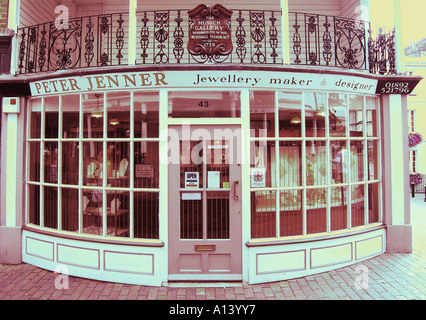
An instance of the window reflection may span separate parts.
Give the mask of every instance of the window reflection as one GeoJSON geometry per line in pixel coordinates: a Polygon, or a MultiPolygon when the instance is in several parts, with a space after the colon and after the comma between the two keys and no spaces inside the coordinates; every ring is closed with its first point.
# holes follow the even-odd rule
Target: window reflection
{"type": "Polygon", "coordinates": [[[302,94],[300,93],[278,92],[278,101],[279,123],[279,137],[301,137],[301,126],[302,118],[301,114],[302,94]]]}
{"type": "Polygon", "coordinates": [[[256,137],[271,137],[275,136],[275,93],[270,91],[254,91],[250,93],[250,122],[251,136],[256,137]]]}
{"type": "Polygon", "coordinates": [[[322,93],[314,92],[305,92],[305,125],[306,137],[325,137],[326,103],[326,95],[322,93]]]}
{"type": "Polygon", "coordinates": [[[341,137],[346,136],[347,118],[347,113],[346,94],[329,94],[328,98],[329,116],[329,132],[331,137],[341,137]]]}

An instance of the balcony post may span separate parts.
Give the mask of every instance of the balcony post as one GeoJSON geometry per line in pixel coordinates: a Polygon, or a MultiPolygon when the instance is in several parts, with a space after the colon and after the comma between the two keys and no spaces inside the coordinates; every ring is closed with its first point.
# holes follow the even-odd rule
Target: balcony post
{"type": "Polygon", "coordinates": [[[137,0],[129,0],[129,31],[128,29],[129,43],[128,64],[131,65],[135,65],[136,63],[136,33],[137,23],[136,18],[137,0]]]}
{"type": "Polygon", "coordinates": [[[404,54],[404,40],[402,34],[402,7],[401,0],[393,0],[394,17],[395,33],[395,55],[396,73],[401,73],[405,72],[404,54]]]}
{"type": "Polygon", "coordinates": [[[17,30],[18,32],[19,16],[19,5],[17,0],[9,0],[8,9],[8,23],[7,28],[14,31],[13,37],[11,41],[10,71],[11,74],[17,74],[18,56],[18,35],[17,30]]]}
{"type": "Polygon", "coordinates": [[[283,64],[290,64],[290,37],[289,32],[290,34],[289,25],[289,19],[288,0],[281,0],[282,19],[281,24],[282,44],[283,64]]]}

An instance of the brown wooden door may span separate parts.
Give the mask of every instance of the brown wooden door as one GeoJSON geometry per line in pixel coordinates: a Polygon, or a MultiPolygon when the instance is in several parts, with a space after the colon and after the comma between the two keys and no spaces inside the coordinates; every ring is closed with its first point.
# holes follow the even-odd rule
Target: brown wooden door
{"type": "Polygon", "coordinates": [[[241,175],[240,156],[241,136],[239,126],[174,126],[169,128],[169,204],[169,280],[241,280],[242,268],[242,245],[241,206],[241,175]]]}

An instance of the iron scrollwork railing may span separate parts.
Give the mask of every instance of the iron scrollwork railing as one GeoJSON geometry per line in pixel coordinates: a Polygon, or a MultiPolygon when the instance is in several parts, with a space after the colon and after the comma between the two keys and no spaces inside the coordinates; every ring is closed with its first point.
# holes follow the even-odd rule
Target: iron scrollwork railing
{"type": "Polygon", "coordinates": [[[282,46],[277,32],[281,26],[281,11],[264,11],[234,10],[231,18],[227,27],[231,32],[231,39],[234,49],[230,54],[218,57],[202,57],[191,54],[187,48],[189,31],[193,24],[187,14],[188,10],[166,10],[164,11],[141,11],[136,13],[137,23],[138,45],[136,55],[136,64],[162,64],[169,63],[173,64],[186,63],[223,63],[260,64],[283,64],[280,58],[282,51],[282,46]]]}
{"type": "Polygon", "coordinates": [[[125,49],[126,20],[128,22],[128,13],[118,13],[69,19],[67,23],[59,26],[54,22],[49,22],[19,29],[18,73],[28,73],[71,69],[88,67],[118,65],[124,64],[126,60],[124,55],[125,49]]]}
{"type": "MultiPolygon", "coordinates": [[[[225,63],[244,64],[283,64],[283,50],[290,51],[290,64],[347,68],[367,71],[380,74],[395,74],[395,30],[387,33],[380,29],[374,36],[369,22],[332,16],[294,12],[288,13],[290,43],[282,45],[281,35],[281,11],[240,10],[234,10],[226,26],[229,31],[233,49],[231,53],[216,58],[202,59],[188,51],[188,40],[190,36],[191,21],[186,10],[140,11],[136,13],[136,40],[133,44],[135,60],[131,64],[225,63]]],[[[63,27],[58,29],[54,21],[18,29],[18,73],[30,73],[90,67],[115,66],[129,64],[129,13],[114,13],[101,15],[73,18],[63,27]]]]}
{"type": "Polygon", "coordinates": [[[371,23],[365,21],[339,17],[295,12],[289,13],[290,39],[292,39],[290,54],[291,63],[318,66],[328,66],[362,70],[367,70],[371,73],[388,74],[395,74],[395,65],[394,33],[385,34],[380,30],[376,40],[372,38],[371,23]]]}
{"type": "Polygon", "coordinates": [[[296,12],[288,14],[291,27],[290,31],[293,40],[291,56],[291,63],[296,64],[302,64],[318,66],[333,66],[354,69],[361,69],[368,70],[368,66],[366,38],[366,29],[369,30],[369,23],[361,20],[356,20],[316,14],[300,13],[296,12]]]}

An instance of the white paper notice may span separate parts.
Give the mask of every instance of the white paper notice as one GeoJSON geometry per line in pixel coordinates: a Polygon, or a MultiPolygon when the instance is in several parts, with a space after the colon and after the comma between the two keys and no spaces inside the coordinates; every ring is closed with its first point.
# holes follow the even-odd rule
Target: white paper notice
{"type": "Polygon", "coordinates": [[[220,188],[220,171],[208,171],[208,188],[220,188]]]}

